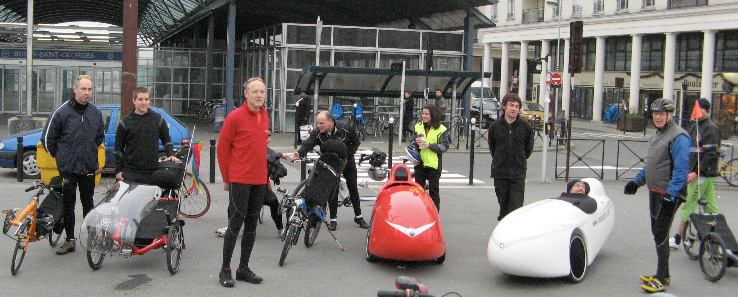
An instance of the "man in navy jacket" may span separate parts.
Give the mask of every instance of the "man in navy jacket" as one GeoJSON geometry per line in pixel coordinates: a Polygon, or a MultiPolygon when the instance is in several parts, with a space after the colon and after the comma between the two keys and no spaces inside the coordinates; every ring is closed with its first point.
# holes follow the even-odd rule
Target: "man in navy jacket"
{"type": "Polygon", "coordinates": [[[79,185],[80,197],[84,217],[92,210],[95,178],[94,172],[99,168],[98,158],[98,146],[104,142],[104,122],[101,113],[94,104],[89,102],[92,94],[92,82],[90,76],[82,75],[75,80],[74,91],[76,97],[65,102],[51,114],[42,136],[42,143],[49,154],[56,159],[58,169],[62,178],[68,180],[63,187],[64,212],[63,216],[66,242],[55,252],[60,255],[75,251],[75,236],[74,232],[75,216],[76,190],[79,185]]]}

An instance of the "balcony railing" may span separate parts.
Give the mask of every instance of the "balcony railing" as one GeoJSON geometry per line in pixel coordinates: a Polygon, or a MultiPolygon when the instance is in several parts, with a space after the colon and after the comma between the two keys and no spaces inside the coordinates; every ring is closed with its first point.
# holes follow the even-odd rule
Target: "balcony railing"
{"type": "Polygon", "coordinates": [[[523,18],[522,23],[531,23],[542,22],[544,21],[543,16],[543,8],[534,8],[536,9],[531,9],[523,10],[523,18]]]}
{"type": "Polygon", "coordinates": [[[708,0],[669,0],[668,3],[668,8],[677,8],[686,7],[701,6],[708,5],[708,0]]]}

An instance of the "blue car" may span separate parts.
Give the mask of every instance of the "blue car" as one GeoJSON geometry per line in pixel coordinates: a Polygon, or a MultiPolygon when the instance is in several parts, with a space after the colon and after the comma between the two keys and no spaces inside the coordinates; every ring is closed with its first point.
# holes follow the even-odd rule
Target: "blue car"
{"type": "MultiPolygon", "coordinates": [[[[12,135],[0,141],[0,168],[17,168],[17,137],[23,136],[23,159],[22,163],[24,175],[24,178],[40,178],[40,170],[36,163],[36,148],[44,129],[36,129],[12,135]]],[[[112,169],[114,166],[114,159],[113,154],[116,130],[118,123],[122,116],[119,105],[99,105],[98,108],[101,112],[106,125],[105,134],[106,162],[105,167],[112,169]]],[[[162,115],[168,124],[169,132],[175,149],[190,145],[191,136],[189,130],[178,120],[161,109],[154,107],[149,108],[162,115]]],[[[160,142],[160,149],[163,153],[163,147],[160,142]]]]}

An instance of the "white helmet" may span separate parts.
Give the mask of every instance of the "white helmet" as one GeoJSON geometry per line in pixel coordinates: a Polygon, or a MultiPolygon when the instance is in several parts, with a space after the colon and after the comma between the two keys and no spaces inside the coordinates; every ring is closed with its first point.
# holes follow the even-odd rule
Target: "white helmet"
{"type": "Polygon", "coordinates": [[[380,167],[372,167],[368,169],[368,174],[371,179],[375,181],[381,181],[385,179],[387,174],[386,170],[384,168],[380,167]]]}
{"type": "Polygon", "coordinates": [[[420,153],[411,145],[408,145],[405,150],[408,161],[412,162],[414,165],[418,165],[421,161],[420,153]]]}

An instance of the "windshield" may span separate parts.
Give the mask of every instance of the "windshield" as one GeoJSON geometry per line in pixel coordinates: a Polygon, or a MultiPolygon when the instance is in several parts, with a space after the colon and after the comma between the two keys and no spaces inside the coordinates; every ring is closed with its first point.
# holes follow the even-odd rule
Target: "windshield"
{"type": "MultiPolygon", "coordinates": [[[[496,98],[496,97],[492,91],[492,90],[488,88],[484,88],[484,94],[483,98],[496,98]]],[[[482,89],[477,87],[478,88],[472,88],[472,95],[477,98],[481,98],[482,97],[481,95],[482,89]]]]}
{"type": "Polygon", "coordinates": [[[495,110],[499,109],[499,103],[496,101],[492,101],[484,100],[483,103],[482,109],[487,110],[495,110]]]}
{"type": "Polygon", "coordinates": [[[542,106],[540,104],[533,102],[523,102],[522,110],[529,111],[544,111],[542,106]]]}

